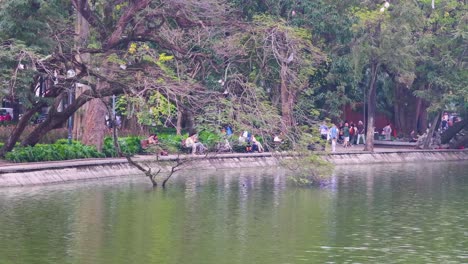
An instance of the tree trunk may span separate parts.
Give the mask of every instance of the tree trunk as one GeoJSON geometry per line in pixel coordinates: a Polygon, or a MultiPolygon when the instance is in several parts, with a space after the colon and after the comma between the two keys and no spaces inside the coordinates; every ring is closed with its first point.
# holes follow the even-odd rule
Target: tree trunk
{"type": "Polygon", "coordinates": [[[454,123],[452,127],[448,128],[441,136],[441,142],[442,144],[446,144],[449,143],[452,138],[463,129],[466,128],[468,128],[468,119],[467,119],[462,120],[462,121],[454,123]]]}
{"type": "Polygon", "coordinates": [[[433,123],[432,121],[431,126],[428,133],[423,146],[423,149],[428,149],[430,146],[431,141],[433,138],[434,133],[436,129],[438,122],[440,119],[443,113],[444,112],[439,112],[434,118],[433,123]]]}
{"type": "Polygon", "coordinates": [[[50,131],[62,125],[67,121],[68,117],[62,116],[54,118],[50,118],[50,116],[48,116],[48,117],[45,121],[40,124],[22,141],[21,146],[33,146],[37,144],[39,142],[43,135],[47,134],[50,131]]]}
{"type": "Polygon", "coordinates": [[[397,83],[395,88],[394,95],[394,115],[395,127],[399,135],[404,135],[408,136],[412,130],[417,131],[417,125],[419,116],[421,112],[421,98],[415,97],[412,93],[412,91],[402,84],[397,83]],[[414,115],[409,113],[415,113],[414,115]]]}
{"type": "Polygon", "coordinates": [[[428,114],[427,110],[428,106],[427,101],[426,103],[423,99],[422,107],[420,117],[421,124],[420,122],[421,128],[419,129],[423,130],[421,132],[425,133],[428,126],[428,114]]]}
{"type": "Polygon", "coordinates": [[[82,140],[83,144],[96,146],[97,150],[101,152],[102,148],[104,139],[107,128],[104,117],[109,114],[105,105],[101,99],[92,99],[88,104],[88,110],[86,115],[84,119],[85,130],[84,131],[82,140]]]}
{"type": "Polygon", "coordinates": [[[468,146],[468,134],[465,134],[462,138],[458,139],[454,142],[450,144],[450,148],[457,149],[468,146]]]}
{"type": "Polygon", "coordinates": [[[189,109],[185,109],[184,112],[185,119],[184,126],[185,130],[187,131],[191,134],[192,134],[198,131],[195,130],[195,118],[193,117],[193,113],[189,109]]]}
{"type": "MultiPolygon", "coordinates": [[[[89,35],[89,24],[85,18],[80,14],[82,13],[76,12],[75,30],[76,34],[75,39],[75,49],[86,48],[88,43],[89,35]]],[[[73,138],[81,141],[82,139],[85,128],[84,124],[85,118],[87,111],[86,103],[82,108],[75,112],[73,119],[73,138]]],[[[90,62],[90,54],[87,53],[83,54],[76,54],[76,60],[86,64],[90,62]]],[[[75,93],[75,97],[79,96],[79,95],[91,87],[82,85],[76,85],[75,93]]]]}
{"type": "Polygon", "coordinates": [[[181,135],[182,131],[182,126],[183,114],[181,109],[178,109],[177,113],[177,117],[176,132],[177,135],[181,135]]]}
{"type": "Polygon", "coordinates": [[[396,129],[401,132],[404,129],[402,129],[404,122],[405,115],[401,115],[401,112],[404,112],[404,104],[402,101],[401,93],[402,93],[401,89],[401,85],[398,83],[396,83],[394,91],[394,124],[396,129]]]}
{"type": "MultiPolygon", "coordinates": [[[[62,112],[57,112],[53,109],[50,110],[48,115],[45,121],[37,126],[22,142],[21,146],[33,146],[39,142],[42,137],[50,131],[63,125],[67,120],[71,116],[87,102],[96,97],[93,90],[87,90],[80,95],[77,99],[62,112]]],[[[119,94],[123,92],[123,88],[114,86],[114,88],[110,87],[106,89],[99,91],[101,96],[109,96],[113,94],[119,94]]]]}
{"type": "Polygon", "coordinates": [[[413,130],[417,133],[419,133],[418,129],[418,125],[420,121],[421,108],[422,104],[422,99],[418,97],[417,99],[416,108],[415,121],[412,127],[412,131],[413,130]]]}
{"type": "MultiPolygon", "coordinates": [[[[74,113],[73,122],[73,139],[80,141],[82,140],[84,132],[86,128],[84,124],[84,119],[88,110],[87,108],[88,104],[85,104],[79,109],[74,113]]],[[[81,85],[76,87],[75,93],[75,97],[74,99],[85,91],[89,89],[91,89],[87,86],[81,85]]]]}
{"type": "Polygon", "coordinates": [[[368,110],[367,121],[367,127],[366,142],[364,150],[374,152],[374,126],[375,122],[376,102],[376,85],[378,70],[379,66],[378,63],[373,62],[371,65],[371,78],[369,86],[368,101],[367,103],[368,107],[367,112],[368,110]]]}
{"type": "Polygon", "coordinates": [[[287,78],[287,66],[284,62],[281,66],[280,79],[281,77],[281,107],[282,113],[283,125],[286,130],[293,125],[292,110],[292,102],[294,98],[292,96],[289,90],[288,91],[287,78]]]}

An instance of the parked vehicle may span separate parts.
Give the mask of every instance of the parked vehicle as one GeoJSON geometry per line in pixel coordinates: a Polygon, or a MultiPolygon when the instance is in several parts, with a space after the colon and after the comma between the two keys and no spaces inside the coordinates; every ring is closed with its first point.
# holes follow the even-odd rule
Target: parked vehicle
{"type": "Polygon", "coordinates": [[[13,114],[13,108],[0,108],[0,122],[8,122],[12,121],[14,115],[13,114]]]}

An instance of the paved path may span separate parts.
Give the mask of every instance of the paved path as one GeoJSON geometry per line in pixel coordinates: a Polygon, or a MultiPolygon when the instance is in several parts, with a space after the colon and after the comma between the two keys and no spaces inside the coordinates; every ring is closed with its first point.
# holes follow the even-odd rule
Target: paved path
{"type": "MultiPolygon", "coordinates": [[[[67,168],[98,165],[109,164],[118,164],[127,163],[126,158],[106,158],[104,159],[83,159],[59,161],[38,162],[24,163],[14,163],[3,160],[0,160],[0,173],[4,173],[19,170],[26,171],[42,169],[67,168]]],[[[220,154],[216,153],[209,153],[208,156],[202,155],[198,155],[194,156],[190,155],[183,155],[183,157],[188,157],[192,159],[220,158],[245,157],[261,157],[274,155],[274,153],[266,152],[264,153],[224,153],[220,154]]],[[[344,149],[341,145],[337,145],[336,149],[336,153],[330,153],[330,146],[327,146],[327,151],[323,152],[314,152],[321,154],[330,154],[341,155],[346,154],[369,153],[364,151],[364,145],[355,145],[344,149]]],[[[405,148],[375,147],[374,150],[375,153],[418,152],[450,151],[460,151],[458,150],[422,150],[411,148],[405,148]]],[[[154,160],[156,156],[150,155],[136,155],[134,158],[135,161],[146,161],[154,160]]],[[[170,155],[158,158],[161,160],[173,160],[177,159],[178,155],[170,155]]]]}

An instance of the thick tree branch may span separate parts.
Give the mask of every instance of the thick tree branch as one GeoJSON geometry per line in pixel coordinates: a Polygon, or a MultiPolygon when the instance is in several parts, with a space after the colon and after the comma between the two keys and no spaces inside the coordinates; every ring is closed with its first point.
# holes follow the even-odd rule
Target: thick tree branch
{"type": "Polygon", "coordinates": [[[127,26],[130,22],[132,20],[133,20],[137,13],[145,8],[149,5],[150,1],[151,0],[140,0],[138,1],[132,2],[131,6],[127,7],[124,13],[119,19],[114,29],[114,30],[106,42],[105,47],[106,48],[114,47],[116,43],[118,43],[121,39],[124,31],[127,26]]]}
{"type": "Polygon", "coordinates": [[[100,36],[100,37],[103,41],[107,38],[108,34],[108,33],[104,24],[94,12],[91,8],[89,4],[88,0],[72,0],[72,4],[75,8],[86,20],[89,24],[97,30],[100,36]]]}

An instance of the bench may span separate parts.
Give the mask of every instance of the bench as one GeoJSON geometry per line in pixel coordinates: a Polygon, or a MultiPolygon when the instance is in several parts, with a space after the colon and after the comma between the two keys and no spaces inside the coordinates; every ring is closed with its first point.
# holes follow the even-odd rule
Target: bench
{"type": "Polygon", "coordinates": [[[378,140],[374,140],[374,145],[386,146],[393,147],[416,147],[417,143],[415,142],[397,141],[392,141],[378,140]]]}

